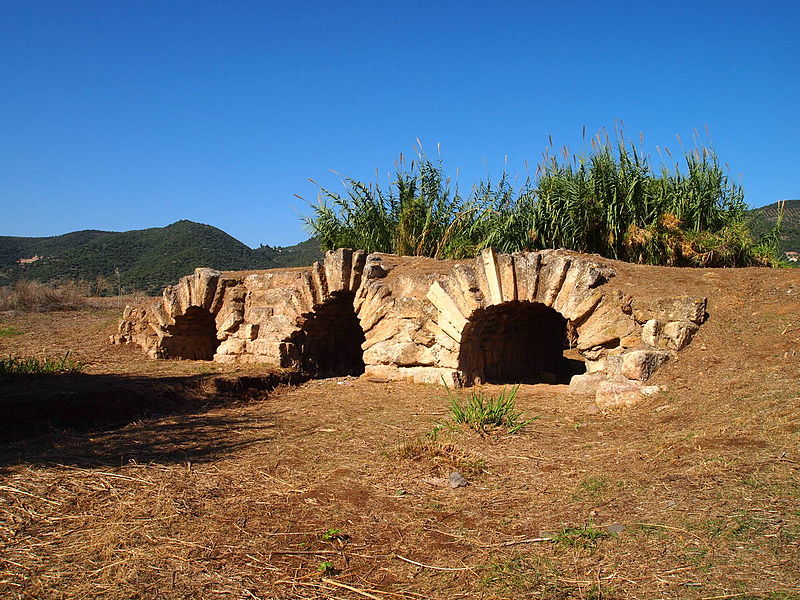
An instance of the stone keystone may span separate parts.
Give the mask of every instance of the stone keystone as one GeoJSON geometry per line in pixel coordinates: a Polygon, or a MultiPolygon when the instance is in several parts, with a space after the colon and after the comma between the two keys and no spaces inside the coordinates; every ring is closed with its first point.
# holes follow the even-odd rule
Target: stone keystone
{"type": "Polygon", "coordinates": [[[499,304],[503,302],[502,284],[498,273],[497,260],[494,250],[491,248],[486,248],[480,252],[480,258],[483,264],[485,274],[487,281],[490,294],[491,305],[499,304]]]}

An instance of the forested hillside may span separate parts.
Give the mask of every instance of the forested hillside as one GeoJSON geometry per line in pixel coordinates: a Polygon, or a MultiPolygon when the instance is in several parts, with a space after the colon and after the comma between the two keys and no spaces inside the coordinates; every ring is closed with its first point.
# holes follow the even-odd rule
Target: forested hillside
{"type": "MultiPolygon", "coordinates": [[[[780,250],[784,252],[791,251],[800,251],[800,199],[785,200],[784,215],[781,230],[780,250]]],[[[753,213],[754,217],[753,230],[756,235],[761,234],[775,225],[779,212],[779,202],[755,209],[753,213]]]]}
{"type": "Polygon", "coordinates": [[[138,290],[153,294],[200,265],[225,270],[260,269],[310,264],[320,256],[319,246],[314,239],[287,248],[263,246],[255,250],[213,226],[182,220],[165,227],[119,232],[89,230],[42,238],[0,236],[0,285],[6,285],[21,279],[33,279],[46,282],[59,283],[72,280],[93,281],[105,277],[114,291],[121,286],[123,292],[138,290]],[[20,259],[28,260],[39,257],[31,262],[19,263],[20,259]]]}

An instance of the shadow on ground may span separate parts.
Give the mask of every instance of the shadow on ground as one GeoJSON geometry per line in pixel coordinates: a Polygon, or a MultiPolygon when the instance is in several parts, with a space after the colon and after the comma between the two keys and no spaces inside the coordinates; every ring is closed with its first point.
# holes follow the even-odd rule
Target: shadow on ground
{"type": "Polygon", "coordinates": [[[80,466],[118,465],[130,462],[195,463],[209,461],[247,445],[270,440],[272,424],[267,422],[256,423],[233,412],[222,415],[209,409],[225,405],[243,405],[250,401],[261,400],[278,385],[298,383],[300,378],[295,375],[266,375],[262,377],[238,377],[209,375],[157,378],[81,374],[77,375],[17,377],[0,381],[0,468],[16,464],[68,464],[80,466]]]}

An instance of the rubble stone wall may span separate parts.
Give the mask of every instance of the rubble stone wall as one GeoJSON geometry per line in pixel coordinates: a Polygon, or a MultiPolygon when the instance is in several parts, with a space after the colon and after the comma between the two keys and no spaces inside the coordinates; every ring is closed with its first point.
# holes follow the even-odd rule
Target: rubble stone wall
{"type": "Polygon", "coordinates": [[[339,249],[309,267],[249,272],[222,272],[201,268],[164,290],[162,297],[143,306],[126,308],[113,343],[137,343],[152,358],[212,359],[217,362],[260,363],[266,366],[302,370],[313,376],[361,374],[459,386],[488,381],[553,381],[565,363],[561,356],[565,338],[576,348],[585,365],[585,374],[571,377],[574,390],[593,390],[605,379],[637,384],[648,379],[659,366],[688,344],[706,317],[706,298],[679,297],[640,301],[608,285],[616,272],[599,258],[561,250],[499,254],[487,248],[475,260],[449,261],[339,249]]]}

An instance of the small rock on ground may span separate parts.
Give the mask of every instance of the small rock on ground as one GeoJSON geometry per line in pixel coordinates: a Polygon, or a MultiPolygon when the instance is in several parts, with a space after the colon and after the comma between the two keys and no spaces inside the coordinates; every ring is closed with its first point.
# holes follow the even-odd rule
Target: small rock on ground
{"type": "Polygon", "coordinates": [[[463,487],[469,485],[469,483],[459,472],[454,472],[449,475],[448,480],[450,487],[455,489],[456,488],[463,487]]]}

